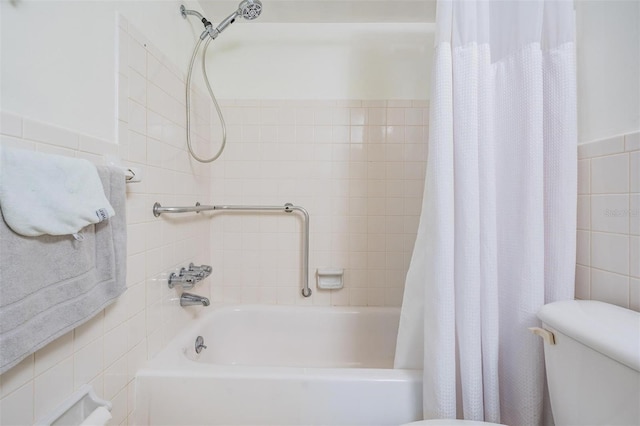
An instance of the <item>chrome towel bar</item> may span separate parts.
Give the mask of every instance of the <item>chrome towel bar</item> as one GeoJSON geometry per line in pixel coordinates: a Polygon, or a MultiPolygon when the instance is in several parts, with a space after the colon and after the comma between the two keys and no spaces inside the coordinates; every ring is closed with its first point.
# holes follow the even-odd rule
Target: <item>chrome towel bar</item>
{"type": "Polygon", "coordinates": [[[305,298],[311,296],[312,292],[309,286],[308,268],[309,258],[309,214],[305,208],[288,203],[283,206],[267,205],[201,205],[198,201],[195,206],[177,207],[163,207],[160,203],[156,202],[153,206],[153,213],[155,217],[159,217],[162,213],[180,213],[212,211],[280,211],[290,213],[297,211],[302,213],[304,229],[303,236],[303,258],[302,263],[303,283],[302,294],[305,298]]]}

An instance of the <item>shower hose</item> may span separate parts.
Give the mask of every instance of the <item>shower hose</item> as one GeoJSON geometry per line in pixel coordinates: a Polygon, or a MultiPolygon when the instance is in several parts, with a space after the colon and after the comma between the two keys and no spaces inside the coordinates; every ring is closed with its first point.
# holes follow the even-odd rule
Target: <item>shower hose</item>
{"type": "Polygon", "coordinates": [[[221,124],[222,134],[222,142],[220,147],[216,153],[210,158],[201,158],[194,152],[191,140],[191,109],[190,105],[191,99],[191,81],[193,68],[196,57],[203,39],[199,38],[192,55],[187,75],[186,90],[186,127],[187,145],[189,152],[194,159],[200,162],[205,163],[214,162],[222,153],[226,144],[226,125],[220,108],[212,89],[207,75],[206,66],[206,53],[208,46],[212,39],[208,37],[202,54],[202,70],[205,84],[215,107],[221,124]]]}

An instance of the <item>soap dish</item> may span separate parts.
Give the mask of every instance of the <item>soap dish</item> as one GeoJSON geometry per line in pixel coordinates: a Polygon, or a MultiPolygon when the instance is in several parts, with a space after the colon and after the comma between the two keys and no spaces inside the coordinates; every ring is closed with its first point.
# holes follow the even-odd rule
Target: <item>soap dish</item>
{"type": "Polygon", "coordinates": [[[316,273],[317,279],[317,287],[320,289],[339,289],[344,287],[343,279],[344,269],[328,268],[319,268],[316,273]]]}

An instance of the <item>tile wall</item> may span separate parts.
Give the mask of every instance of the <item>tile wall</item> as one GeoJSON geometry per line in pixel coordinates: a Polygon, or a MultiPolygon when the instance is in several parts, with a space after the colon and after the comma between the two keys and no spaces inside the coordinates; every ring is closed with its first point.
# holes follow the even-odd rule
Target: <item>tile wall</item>
{"type": "MultiPolygon", "coordinates": [[[[151,207],[156,200],[164,204],[191,203],[195,198],[206,201],[211,190],[209,169],[190,161],[185,148],[183,74],[124,20],[119,20],[119,106],[118,121],[119,143],[94,139],[74,132],[7,113],[1,115],[0,142],[4,145],[43,152],[87,159],[97,164],[108,164],[111,158],[121,158],[122,165],[138,167],[143,170],[143,183],[127,184],[127,282],[128,290],[123,296],[91,320],[43,348],[0,377],[0,425],[28,425],[39,419],[85,383],[91,383],[99,395],[113,402],[112,425],[126,424],[134,406],[134,374],[147,359],[155,355],[184,324],[201,310],[197,307],[185,309],[178,306],[179,291],[167,289],[166,280],[168,273],[190,262],[205,263],[210,259],[208,237],[210,225],[209,220],[193,216],[168,220],[152,216],[151,207]]],[[[196,94],[197,138],[207,135],[209,111],[203,108],[200,95],[196,94]]],[[[193,292],[210,293],[206,280],[193,292]]]]}
{"type": "MultiPolygon", "coordinates": [[[[375,306],[401,306],[403,287],[416,235],[423,192],[427,153],[428,107],[425,101],[358,101],[300,101],[262,100],[258,101],[226,101],[222,103],[228,130],[229,140],[223,156],[212,165],[212,200],[217,204],[258,204],[283,205],[288,202],[305,207],[310,214],[310,279],[313,295],[309,298],[301,297],[301,220],[288,214],[249,214],[215,213],[211,222],[211,251],[214,270],[212,296],[215,301],[250,303],[375,306]],[[345,288],[338,290],[317,290],[315,283],[316,268],[343,268],[345,288]]],[[[219,138],[219,129],[214,125],[213,138],[219,138]]]]}
{"type": "Polygon", "coordinates": [[[579,166],[578,187],[577,254],[576,279],[576,298],[599,300],[640,311],[640,133],[634,133],[580,145],[578,150],[579,166]]]}

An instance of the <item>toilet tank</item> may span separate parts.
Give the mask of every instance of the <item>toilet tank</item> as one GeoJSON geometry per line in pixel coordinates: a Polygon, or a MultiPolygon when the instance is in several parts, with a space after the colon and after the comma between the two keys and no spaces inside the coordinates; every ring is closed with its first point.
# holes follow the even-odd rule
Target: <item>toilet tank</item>
{"type": "Polygon", "coordinates": [[[538,315],[545,329],[553,332],[555,344],[544,342],[544,348],[547,378],[555,425],[640,425],[640,313],[602,302],[573,300],[553,303],[543,306],[538,315]]]}

